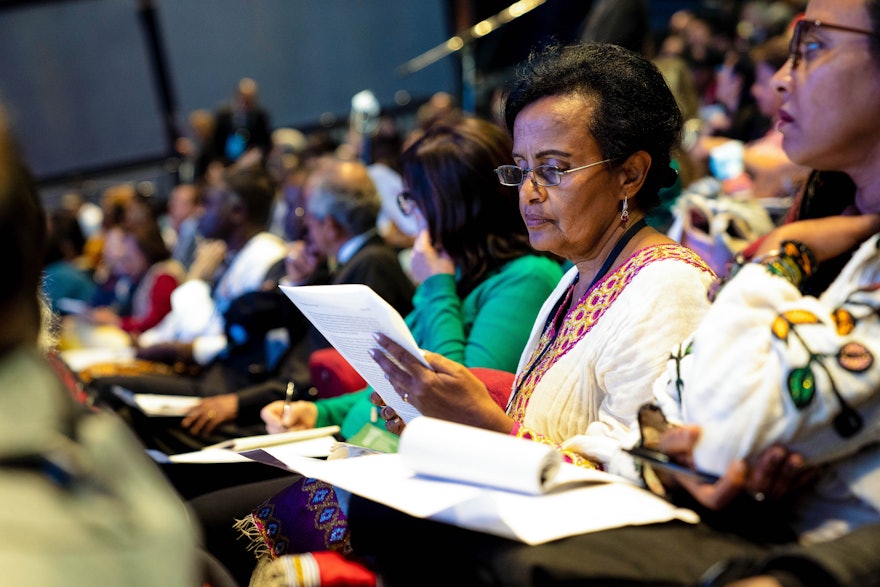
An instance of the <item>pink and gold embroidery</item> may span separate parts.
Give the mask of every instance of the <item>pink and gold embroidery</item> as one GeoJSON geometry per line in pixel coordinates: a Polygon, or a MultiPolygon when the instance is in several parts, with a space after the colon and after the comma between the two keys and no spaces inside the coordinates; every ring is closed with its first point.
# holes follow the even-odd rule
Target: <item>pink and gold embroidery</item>
{"type": "Polygon", "coordinates": [[[665,260],[680,260],[707,272],[712,272],[702,259],[690,250],[678,244],[666,244],[648,247],[637,251],[613,273],[608,275],[595,285],[565,317],[558,329],[553,325],[561,323],[556,318],[565,310],[572,294],[571,287],[565,295],[565,299],[534,350],[527,367],[517,378],[515,386],[515,396],[508,410],[509,415],[517,422],[523,421],[526,408],[535,387],[545,373],[592,329],[638,273],[652,263],[665,260]]]}

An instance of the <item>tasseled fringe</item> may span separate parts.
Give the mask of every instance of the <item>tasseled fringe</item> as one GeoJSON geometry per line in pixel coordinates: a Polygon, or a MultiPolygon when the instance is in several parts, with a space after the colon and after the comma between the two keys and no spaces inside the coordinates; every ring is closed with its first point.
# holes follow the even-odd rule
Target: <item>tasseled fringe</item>
{"type": "Polygon", "coordinates": [[[239,538],[245,538],[248,542],[246,549],[253,552],[255,557],[260,560],[265,558],[271,560],[273,555],[269,547],[263,537],[257,524],[254,520],[252,514],[245,518],[235,520],[233,528],[241,533],[239,538]]]}

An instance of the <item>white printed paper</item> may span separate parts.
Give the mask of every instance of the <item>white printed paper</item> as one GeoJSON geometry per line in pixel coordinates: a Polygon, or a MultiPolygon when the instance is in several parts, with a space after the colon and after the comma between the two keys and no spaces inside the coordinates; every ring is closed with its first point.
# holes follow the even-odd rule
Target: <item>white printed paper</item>
{"type": "Polygon", "coordinates": [[[421,413],[410,404],[403,401],[385,377],[384,373],[368,352],[378,347],[372,334],[380,332],[396,342],[428,366],[404,320],[396,310],[368,286],[361,284],[344,284],[316,286],[279,286],[288,297],[350,364],[400,417],[407,423],[421,413]]]}

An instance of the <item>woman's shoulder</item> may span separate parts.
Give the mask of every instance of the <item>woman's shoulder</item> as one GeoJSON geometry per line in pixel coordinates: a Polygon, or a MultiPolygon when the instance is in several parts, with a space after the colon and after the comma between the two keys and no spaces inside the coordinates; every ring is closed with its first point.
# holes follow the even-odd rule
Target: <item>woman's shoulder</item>
{"type": "Polygon", "coordinates": [[[615,278],[605,281],[605,287],[619,288],[621,292],[627,289],[631,295],[638,291],[638,296],[661,300],[673,294],[675,299],[696,296],[701,299],[706,296],[708,289],[717,277],[709,266],[695,253],[686,247],[676,243],[650,245],[635,252],[615,273],[615,278]]]}
{"type": "Polygon", "coordinates": [[[714,278],[715,274],[711,268],[696,252],[685,246],[675,242],[651,245],[636,251],[624,265],[627,271],[637,271],[657,265],[657,269],[667,270],[672,267],[690,268],[714,278]]]}
{"type": "Polygon", "coordinates": [[[556,282],[563,276],[563,270],[561,264],[556,260],[546,256],[535,254],[528,254],[509,261],[499,268],[498,275],[530,275],[536,278],[548,278],[556,282]]]}
{"type": "Polygon", "coordinates": [[[509,292],[521,299],[527,298],[544,300],[557,286],[563,275],[563,271],[559,263],[553,259],[545,256],[530,254],[510,260],[499,267],[489,275],[476,287],[470,295],[485,301],[487,296],[493,297],[503,292],[509,292]]]}

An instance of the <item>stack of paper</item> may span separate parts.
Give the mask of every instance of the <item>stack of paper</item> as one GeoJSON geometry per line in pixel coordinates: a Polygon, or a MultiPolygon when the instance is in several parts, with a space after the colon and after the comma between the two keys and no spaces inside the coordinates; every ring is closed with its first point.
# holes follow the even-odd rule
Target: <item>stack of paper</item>
{"type": "Polygon", "coordinates": [[[664,522],[674,519],[695,523],[700,519],[693,511],[679,508],[622,478],[598,471],[581,468],[548,456],[551,447],[505,435],[420,416],[408,424],[401,437],[400,452],[324,461],[292,454],[283,447],[272,447],[244,453],[247,457],[329,482],[339,488],[416,516],[534,544],[538,544],[567,536],[623,526],[664,522]]]}

